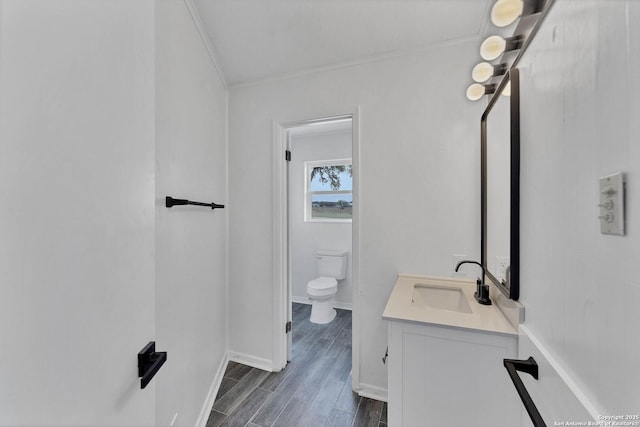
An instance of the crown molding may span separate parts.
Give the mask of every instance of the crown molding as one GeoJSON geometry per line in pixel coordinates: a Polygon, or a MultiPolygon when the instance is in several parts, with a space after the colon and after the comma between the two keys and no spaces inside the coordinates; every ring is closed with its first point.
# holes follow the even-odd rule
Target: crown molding
{"type": "Polygon", "coordinates": [[[194,0],[183,0],[191,16],[195,26],[207,51],[212,64],[218,75],[225,89],[229,87],[220,65],[220,62],[211,44],[210,39],[196,5],[195,6],[194,0]]]}
{"type": "Polygon", "coordinates": [[[479,42],[479,35],[475,35],[466,37],[447,40],[420,47],[400,50],[388,53],[369,56],[339,63],[311,68],[294,72],[287,73],[261,78],[230,83],[228,89],[234,89],[247,87],[294,78],[330,71],[353,67],[371,63],[385,61],[391,59],[423,53],[438,49],[454,46],[460,44],[472,42],[479,42]]]}
{"type": "Polygon", "coordinates": [[[495,2],[491,1],[486,4],[486,9],[483,15],[483,20],[480,26],[478,35],[482,41],[486,36],[487,36],[491,28],[491,18],[490,20],[491,11],[494,3],[495,2]]]}

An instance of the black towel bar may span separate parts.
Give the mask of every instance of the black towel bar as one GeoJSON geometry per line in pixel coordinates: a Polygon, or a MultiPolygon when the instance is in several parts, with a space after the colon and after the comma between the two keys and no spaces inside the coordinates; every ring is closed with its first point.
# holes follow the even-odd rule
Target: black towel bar
{"type": "Polygon", "coordinates": [[[167,196],[165,202],[165,206],[168,208],[179,205],[191,205],[204,206],[211,207],[212,210],[218,208],[224,208],[225,206],[220,204],[212,203],[208,203],[196,202],[185,199],[177,199],[167,196]]]}
{"type": "Polygon", "coordinates": [[[543,419],[525,386],[517,372],[518,371],[524,372],[529,374],[537,380],[538,378],[538,366],[535,360],[531,356],[527,360],[505,359],[503,361],[504,366],[507,370],[512,381],[535,427],[547,427],[543,419]]]}

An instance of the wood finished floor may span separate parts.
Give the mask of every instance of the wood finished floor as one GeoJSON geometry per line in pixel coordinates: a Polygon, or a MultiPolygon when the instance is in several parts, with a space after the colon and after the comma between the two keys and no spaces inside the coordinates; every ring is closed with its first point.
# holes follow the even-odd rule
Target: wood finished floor
{"type": "Polygon", "coordinates": [[[311,306],[293,303],[292,329],[293,337],[292,361],[280,372],[268,372],[233,362],[228,365],[206,427],[225,426],[260,426],[313,427],[317,426],[354,427],[386,427],[386,403],[366,398],[361,398],[351,390],[351,311],[339,310],[335,319],[327,325],[317,325],[309,322],[311,306]]]}

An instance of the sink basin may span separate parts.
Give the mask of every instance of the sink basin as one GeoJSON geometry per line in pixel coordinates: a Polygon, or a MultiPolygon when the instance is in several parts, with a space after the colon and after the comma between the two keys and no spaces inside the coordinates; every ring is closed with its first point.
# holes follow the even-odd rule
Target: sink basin
{"type": "Polygon", "coordinates": [[[461,288],[457,287],[445,287],[433,285],[421,284],[416,283],[413,288],[412,297],[412,305],[426,307],[433,309],[443,310],[464,313],[473,313],[461,288]]]}

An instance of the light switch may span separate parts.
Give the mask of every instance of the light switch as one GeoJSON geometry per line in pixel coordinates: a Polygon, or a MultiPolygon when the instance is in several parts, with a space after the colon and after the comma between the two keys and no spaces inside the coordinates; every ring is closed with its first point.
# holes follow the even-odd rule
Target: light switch
{"type": "Polygon", "coordinates": [[[624,183],[624,174],[620,172],[615,174],[600,178],[599,185],[599,213],[600,229],[602,234],[620,235],[624,235],[624,204],[625,200],[624,183]]]}

